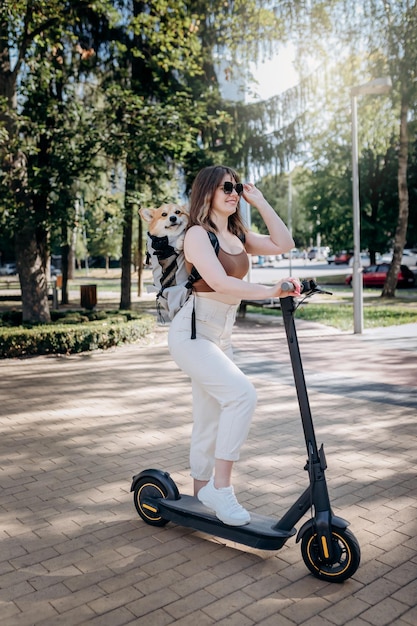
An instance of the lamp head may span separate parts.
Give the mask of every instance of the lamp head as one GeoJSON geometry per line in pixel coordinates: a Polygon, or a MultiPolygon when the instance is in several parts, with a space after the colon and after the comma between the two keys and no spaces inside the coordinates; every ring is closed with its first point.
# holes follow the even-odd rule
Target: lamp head
{"type": "Polygon", "coordinates": [[[381,77],[368,82],[362,85],[351,87],[351,95],[352,97],[360,95],[382,95],[388,93],[392,87],[392,82],[390,77],[381,77]]]}

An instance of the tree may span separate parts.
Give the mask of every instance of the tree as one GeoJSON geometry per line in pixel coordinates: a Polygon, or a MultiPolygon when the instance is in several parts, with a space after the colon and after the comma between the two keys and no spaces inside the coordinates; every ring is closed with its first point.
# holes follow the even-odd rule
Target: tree
{"type": "Polygon", "coordinates": [[[323,35],[318,42],[316,25],[320,23],[326,26],[332,48],[332,54],[338,54],[345,58],[345,62],[351,65],[352,75],[352,84],[360,84],[357,79],[365,77],[376,77],[387,74],[391,77],[393,86],[392,102],[398,106],[399,116],[398,120],[399,130],[397,142],[398,160],[397,182],[398,190],[398,216],[393,245],[394,249],[393,259],[382,294],[385,297],[394,297],[398,271],[406,238],[409,213],[408,169],[409,147],[409,112],[416,109],[417,99],[417,6],[414,0],[353,0],[348,3],[341,0],[325,4],[319,0],[310,3],[310,10],[307,18],[294,11],[294,30],[298,33],[300,57],[306,59],[306,29],[310,36],[308,40],[310,46],[322,51],[329,43],[323,35]],[[362,65],[352,64],[352,59],[361,54],[362,65]],[[350,56],[346,56],[346,49],[351,51],[350,56]],[[308,19],[312,19],[312,25],[308,25],[308,19]]]}
{"type": "MultiPolygon", "coordinates": [[[[411,143],[410,149],[408,177],[409,183],[409,199],[411,207],[417,207],[417,140],[415,139],[411,143]]],[[[407,243],[409,248],[417,248],[417,211],[415,210],[410,212],[408,223],[407,243]]],[[[415,121],[410,123],[410,136],[415,138],[417,135],[415,121]]]]}
{"type": "MultiPolygon", "coordinates": [[[[73,184],[75,178],[88,167],[91,145],[82,139],[92,135],[84,133],[86,118],[74,97],[75,85],[74,76],[80,72],[81,64],[88,61],[91,51],[80,37],[86,24],[90,23],[93,12],[88,1],[76,2],[5,0],[0,8],[0,183],[2,194],[2,212],[3,222],[14,236],[16,257],[22,294],[23,321],[42,322],[49,321],[47,270],[49,257],[49,238],[51,226],[54,222],[61,222],[74,197],[73,184]]],[[[94,2],[95,11],[99,13],[106,3],[94,2]]]]}
{"type": "Polygon", "coordinates": [[[413,0],[394,1],[375,1],[370,3],[376,19],[377,27],[374,31],[370,30],[370,53],[375,54],[376,47],[385,44],[383,48],[386,54],[388,70],[396,91],[395,95],[399,100],[400,111],[398,147],[398,220],[394,238],[394,250],[393,259],[382,294],[383,297],[394,298],[398,273],[407,234],[409,212],[408,171],[409,147],[409,111],[417,106],[417,5],[413,0]]]}

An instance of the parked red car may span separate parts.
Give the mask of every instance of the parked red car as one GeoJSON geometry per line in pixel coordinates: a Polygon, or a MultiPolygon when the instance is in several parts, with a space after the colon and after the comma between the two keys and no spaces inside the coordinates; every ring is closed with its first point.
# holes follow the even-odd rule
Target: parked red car
{"type": "Polygon", "coordinates": [[[349,252],[346,250],[342,250],[342,252],[336,252],[336,254],[331,254],[331,255],[327,257],[327,262],[330,266],[333,262],[336,265],[341,265],[349,263],[350,260],[353,256],[353,252],[349,252]]]}
{"type": "Polygon", "coordinates": [[[353,253],[345,250],[342,251],[335,254],[331,261],[328,260],[329,263],[333,262],[335,265],[344,264],[348,264],[353,255],[353,253]]]}
{"type": "MultiPolygon", "coordinates": [[[[373,265],[363,268],[363,285],[366,287],[383,287],[390,265],[390,264],[385,263],[373,265]]],[[[415,286],[415,277],[413,272],[405,265],[401,265],[398,277],[397,287],[402,288],[409,288],[415,286]]],[[[350,286],[352,282],[352,274],[346,277],[345,283],[350,286]]]]}

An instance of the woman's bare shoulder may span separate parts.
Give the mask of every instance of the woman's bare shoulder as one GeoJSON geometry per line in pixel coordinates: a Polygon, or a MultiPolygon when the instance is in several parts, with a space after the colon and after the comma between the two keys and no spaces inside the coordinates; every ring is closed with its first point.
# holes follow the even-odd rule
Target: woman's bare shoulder
{"type": "Polygon", "coordinates": [[[194,225],[190,227],[189,227],[187,231],[186,232],[186,238],[194,240],[195,239],[199,239],[205,237],[207,237],[207,231],[200,225],[194,225]]]}

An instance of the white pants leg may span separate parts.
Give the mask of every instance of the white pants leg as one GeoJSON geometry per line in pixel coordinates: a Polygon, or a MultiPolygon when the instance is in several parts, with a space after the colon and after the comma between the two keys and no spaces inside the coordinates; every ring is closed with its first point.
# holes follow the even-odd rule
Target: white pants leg
{"type": "Polygon", "coordinates": [[[169,332],[169,348],[172,356],[178,365],[192,380],[193,399],[193,428],[190,453],[191,476],[197,480],[208,480],[212,476],[215,458],[225,460],[235,461],[239,459],[240,449],[247,437],[251,420],[256,404],[256,392],[252,384],[232,360],[231,334],[235,320],[237,305],[228,305],[205,297],[192,296],[186,304],[177,314],[171,324],[169,332]],[[191,318],[194,302],[196,314],[196,339],[191,340],[191,318]]]}

